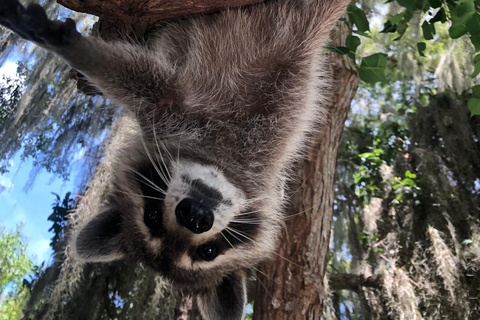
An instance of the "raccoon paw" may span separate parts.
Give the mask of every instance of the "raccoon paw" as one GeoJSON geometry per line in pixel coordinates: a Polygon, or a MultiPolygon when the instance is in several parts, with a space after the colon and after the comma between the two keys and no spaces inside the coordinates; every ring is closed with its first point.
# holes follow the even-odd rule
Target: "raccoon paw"
{"type": "Polygon", "coordinates": [[[71,19],[66,19],[65,22],[49,20],[43,8],[37,4],[32,4],[25,8],[16,0],[0,0],[0,24],[10,29],[25,39],[32,41],[45,48],[59,48],[74,44],[82,36],[76,31],[75,22],[71,19]]]}

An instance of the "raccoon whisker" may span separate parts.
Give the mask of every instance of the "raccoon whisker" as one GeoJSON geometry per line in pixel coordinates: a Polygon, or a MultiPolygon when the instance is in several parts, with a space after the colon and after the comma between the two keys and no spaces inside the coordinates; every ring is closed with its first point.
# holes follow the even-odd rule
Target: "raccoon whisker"
{"type": "Polygon", "coordinates": [[[171,151],[169,151],[164,142],[160,140],[155,140],[161,143],[160,144],[162,148],[165,152],[165,153],[168,157],[171,162],[174,163],[175,161],[172,154],[171,155],[171,151]]]}
{"type": "Polygon", "coordinates": [[[256,274],[255,277],[259,282],[271,298],[273,301],[273,296],[269,291],[267,288],[256,274]]]}
{"type": "Polygon", "coordinates": [[[243,240],[239,239],[236,235],[231,232],[232,231],[234,230],[228,227],[226,227],[225,232],[226,230],[229,234],[242,243],[246,243],[243,240]]]}
{"type": "MultiPolygon", "coordinates": [[[[149,186],[153,189],[164,195],[166,195],[166,191],[165,191],[154,184],[154,183],[147,179],[147,181],[142,180],[138,178],[135,178],[135,180],[142,184],[148,185],[149,186]]],[[[141,177],[145,179],[147,178],[143,177],[141,177]]]]}
{"type": "MultiPolygon", "coordinates": [[[[289,215],[284,219],[287,220],[291,219],[291,218],[305,213],[313,209],[318,206],[313,206],[297,213],[290,215],[289,215]]],[[[319,206],[321,203],[318,205],[319,206]]]]}
{"type": "Polygon", "coordinates": [[[261,224],[261,221],[259,220],[254,221],[252,220],[237,220],[234,219],[230,221],[233,222],[241,224],[261,224]]]}
{"type": "MultiPolygon", "coordinates": [[[[167,165],[162,153],[160,149],[159,148],[159,143],[156,137],[155,136],[155,140],[160,157],[165,169],[166,175],[168,176],[169,180],[172,180],[172,176],[167,165]]],[[[168,152],[168,151],[162,142],[160,141],[162,148],[165,152],[169,158],[171,158],[168,152]]],[[[172,161],[174,160],[170,159],[171,162],[174,162],[172,161]]]]}
{"type": "Polygon", "coordinates": [[[164,199],[162,198],[155,197],[143,195],[142,194],[138,194],[121,190],[117,190],[114,192],[117,192],[124,193],[124,194],[137,196],[150,199],[164,201],[164,199]]]}
{"type": "Polygon", "coordinates": [[[153,159],[149,151],[148,150],[147,146],[143,137],[143,135],[141,135],[141,139],[140,139],[148,157],[150,161],[158,175],[163,179],[161,180],[167,181],[166,177],[165,176],[160,170],[153,159]]]}
{"type": "MultiPolygon", "coordinates": [[[[230,227],[226,227],[226,231],[227,230],[234,232],[238,235],[244,238],[253,242],[254,243],[258,244],[258,242],[257,242],[243,233],[238,230],[235,229],[230,227]]],[[[240,242],[241,240],[237,238],[240,242]]],[[[243,243],[245,242],[243,241],[242,241],[243,243]]],[[[233,237],[233,234],[232,235],[233,237]]]]}
{"type": "MultiPolygon", "coordinates": [[[[156,132],[155,125],[156,124],[152,123],[153,133],[156,146],[162,162],[160,163],[162,163],[164,167],[169,180],[172,180],[172,177],[168,169],[168,167],[162,155],[162,152],[160,151],[159,142],[157,138],[156,132]]],[[[164,150],[167,154],[167,156],[171,156],[170,155],[168,151],[165,147],[163,143],[162,142],[162,146],[164,150]]],[[[171,158],[170,160],[172,160],[171,158]]],[[[154,119],[153,120],[154,122],[154,119]]],[[[157,158],[158,160],[158,157],[157,158]]]]}
{"type": "Polygon", "coordinates": [[[231,221],[248,221],[261,222],[264,220],[260,219],[252,218],[241,217],[237,219],[235,216],[231,221]]]}
{"type": "Polygon", "coordinates": [[[293,192],[290,197],[292,197],[298,193],[305,184],[308,179],[310,176],[310,175],[306,177],[305,178],[302,183],[298,188],[298,189],[293,192]]]}
{"type": "MultiPolygon", "coordinates": [[[[149,179],[134,169],[129,166],[125,165],[120,162],[115,161],[115,163],[120,165],[131,171],[137,175],[142,178],[155,190],[165,195],[166,195],[166,191],[162,189],[149,179]]],[[[141,183],[145,183],[140,180],[136,178],[136,180],[140,182],[141,183]]]]}
{"type": "MultiPolygon", "coordinates": [[[[261,274],[269,280],[270,280],[275,283],[277,282],[272,278],[268,276],[268,275],[261,271],[257,268],[253,266],[250,267],[250,268],[261,274]]],[[[258,278],[256,275],[257,279],[258,281],[258,278]]]]}
{"type": "MultiPolygon", "coordinates": [[[[236,230],[232,228],[226,227],[226,230],[230,230],[247,239],[253,242],[254,243],[258,244],[258,242],[244,234],[244,233],[238,230],[236,230]]],[[[301,268],[303,268],[304,267],[294,262],[279,254],[275,252],[271,252],[274,254],[280,257],[286,261],[301,268]]]]}
{"type": "Polygon", "coordinates": [[[235,217],[243,216],[252,214],[261,212],[261,210],[256,210],[254,211],[242,212],[238,214],[235,215],[235,217]]]}
{"type": "Polygon", "coordinates": [[[140,173],[136,170],[130,167],[126,166],[125,167],[130,170],[134,173],[146,181],[143,181],[137,178],[135,178],[138,182],[146,184],[150,186],[150,187],[164,195],[166,195],[166,191],[162,189],[149,179],[142,174],[140,173]],[[145,183],[146,182],[148,183],[145,183]]]}
{"type": "MultiPolygon", "coordinates": [[[[158,151],[158,155],[156,157],[158,162],[162,164],[161,170],[165,177],[166,176],[171,182],[172,178],[171,173],[169,172],[167,163],[163,157],[162,153],[159,149],[157,140],[156,142],[157,147],[158,151]],[[159,158],[160,155],[160,160],[159,158]]],[[[154,139],[156,140],[156,138],[154,139]]]]}
{"type": "Polygon", "coordinates": [[[234,246],[233,245],[223,233],[223,231],[220,232],[224,239],[228,242],[232,249],[234,249],[234,246]]]}
{"type": "MultiPolygon", "coordinates": [[[[273,278],[268,276],[268,275],[261,271],[257,268],[253,266],[249,267],[262,275],[266,278],[274,283],[276,284],[274,285],[279,285],[283,288],[285,288],[285,286],[283,284],[279,283],[276,282],[273,278]]],[[[255,278],[260,281],[261,285],[262,284],[260,280],[256,274],[255,273],[255,278]]],[[[267,290],[264,285],[264,289],[268,292],[268,290],[267,290]]],[[[292,293],[293,295],[297,296],[299,296],[294,293],[292,293]]]]}

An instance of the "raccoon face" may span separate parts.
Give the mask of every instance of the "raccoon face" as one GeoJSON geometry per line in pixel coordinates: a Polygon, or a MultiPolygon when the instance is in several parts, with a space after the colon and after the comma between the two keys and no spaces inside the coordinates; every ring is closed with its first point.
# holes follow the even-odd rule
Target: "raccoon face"
{"type": "Polygon", "coordinates": [[[233,309],[241,317],[246,301],[245,287],[247,270],[267,257],[274,247],[278,222],[272,219],[270,198],[257,199],[250,191],[246,192],[240,183],[213,165],[180,156],[178,160],[156,161],[148,154],[140,161],[118,166],[115,171],[115,179],[107,206],[81,229],[75,239],[76,251],[83,260],[106,262],[121,259],[140,261],[167,277],[177,286],[196,293],[201,308],[205,300],[204,313],[215,312],[211,319],[229,319],[233,309]]]}

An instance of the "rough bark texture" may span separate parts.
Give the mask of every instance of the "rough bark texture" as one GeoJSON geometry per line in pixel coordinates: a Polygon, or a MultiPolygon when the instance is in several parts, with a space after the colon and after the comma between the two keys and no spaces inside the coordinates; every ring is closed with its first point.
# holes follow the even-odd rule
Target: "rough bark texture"
{"type": "MultiPolygon", "coordinates": [[[[274,260],[263,263],[257,274],[258,280],[254,311],[254,320],[265,320],[269,319],[282,320],[304,319],[319,320],[322,313],[325,297],[325,275],[327,264],[334,196],[336,171],[336,159],[342,133],[351,102],[356,92],[359,82],[357,70],[346,56],[328,53],[328,64],[334,77],[333,94],[330,100],[328,121],[316,138],[310,156],[299,166],[297,182],[292,184],[292,204],[287,211],[286,225],[278,253],[274,260]]],[[[347,34],[343,23],[337,28],[334,42],[343,45],[347,34]]]]}
{"type": "Polygon", "coordinates": [[[264,0],[158,0],[121,0],[113,1],[91,0],[57,0],[58,3],[72,10],[96,15],[109,24],[124,32],[132,31],[138,35],[142,35],[149,27],[156,26],[167,20],[178,18],[183,18],[191,15],[216,11],[228,7],[235,7],[262,2],[264,0]]]}

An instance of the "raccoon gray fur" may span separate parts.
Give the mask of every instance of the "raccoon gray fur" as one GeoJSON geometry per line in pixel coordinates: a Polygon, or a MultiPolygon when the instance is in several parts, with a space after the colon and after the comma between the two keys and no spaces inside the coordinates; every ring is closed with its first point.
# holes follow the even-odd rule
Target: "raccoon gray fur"
{"type": "Polygon", "coordinates": [[[122,151],[114,170],[115,176],[106,207],[80,230],[76,238],[76,251],[84,261],[110,261],[120,259],[142,262],[170,279],[175,285],[195,293],[204,319],[217,320],[242,319],[246,302],[246,271],[269,256],[274,250],[282,219],[283,187],[294,160],[298,158],[315,123],[325,117],[321,102],[325,95],[320,53],[335,23],[347,5],[348,0],[287,0],[269,1],[251,7],[232,9],[166,24],[145,44],[120,42],[109,43],[80,35],[71,19],[62,22],[48,20],[43,9],[36,4],[25,8],[15,0],[0,0],[0,23],[25,38],[60,55],[116,104],[131,111],[140,125],[142,135],[122,151]]]}

